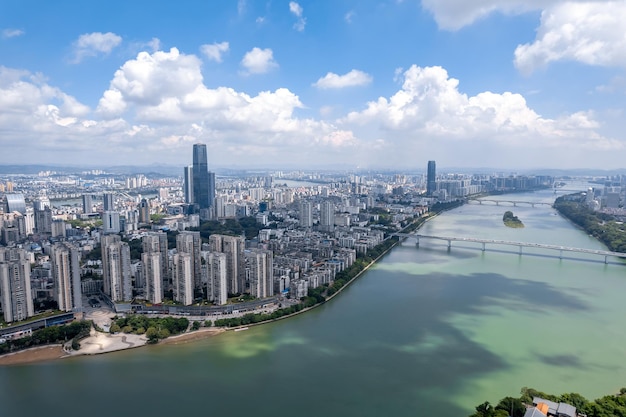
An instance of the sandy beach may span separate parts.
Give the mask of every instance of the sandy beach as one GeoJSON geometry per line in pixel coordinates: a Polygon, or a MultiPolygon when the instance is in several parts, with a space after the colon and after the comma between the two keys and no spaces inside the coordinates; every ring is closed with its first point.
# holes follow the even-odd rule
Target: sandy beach
{"type": "Polygon", "coordinates": [[[187,343],[213,336],[217,335],[226,331],[225,329],[221,328],[201,328],[201,329],[173,336],[170,337],[159,342],[159,344],[180,344],[187,343]]]}
{"type": "MultiPolygon", "coordinates": [[[[80,342],[82,348],[77,351],[65,352],[61,344],[36,347],[21,351],[0,356],[0,366],[7,365],[17,365],[55,360],[71,356],[105,354],[106,353],[144,346],[148,343],[144,335],[124,334],[111,334],[92,331],[91,335],[80,342]]],[[[159,344],[179,344],[188,343],[217,335],[225,331],[223,328],[203,328],[196,331],[189,332],[173,336],[159,342],[159,344]]]]}
{"type": "Polygon", "coordinates": [[[15,365],[46,361],[59,359],[67,355],[60,344],[58,345],[50,345],[32,348],[25,350],[0,356],[0,366],[5,365],[15,365]]]}

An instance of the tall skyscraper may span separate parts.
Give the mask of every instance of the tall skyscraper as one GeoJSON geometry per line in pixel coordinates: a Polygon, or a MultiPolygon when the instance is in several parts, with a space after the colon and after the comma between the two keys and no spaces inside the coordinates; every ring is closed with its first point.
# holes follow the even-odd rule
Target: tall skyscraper
{"type": "Polygon", "coordinates": [[[82,308],[82,298],[80,272],[81,272],[80,263],[81,254],[78,248],[68,243],[56,243],[51,248],[51,257],[52,273],[55,285],[54,294],[60,310],[65,311],[80,311],[82,308]]]}
{"type": "Polygon", "coordinates": [[[209,199],[209,176],[207,160],[207,149],[205,144],[193,144],[193,161],[192,172],[193,194],[194,203],[198,205],[200,209],[210,207],[211,203],[209,199]]]}
{"type": "Polygon", "coordinates": [[[103,284],[105,293],[109,295],[113,301],[128,301],[132,300],[132,281],[130,265],[130,249],[127,243],[121,241],[120,235],[115,234],[101,236],[101,242],[103,277],[103,284]]]}
{"type": "Polygon", "coordinates": [[[193,204],[194,200],[193,191],[193,166],[185,166],[184,169],[184,186],[183,184],[184,191],[185,203],[189,204],[193,204]]]}
{"type": "Polygon", "coordinates": [[[31,271],[30,262],[25,251],[22,249],[4,248],[0,247],[0,293],[4,315],[4,320],[6,323],[23,320],[34,315],[34,310],[33,299],[31,294],[30,275],[31,271]]]}
{"type": "Polygon", "coordinates": [[[430,160],[432,161],[428,161],[427,176],[427,196],[431,196],[437,191],[436,174],[436,164],[434,160],[430,160]]]}

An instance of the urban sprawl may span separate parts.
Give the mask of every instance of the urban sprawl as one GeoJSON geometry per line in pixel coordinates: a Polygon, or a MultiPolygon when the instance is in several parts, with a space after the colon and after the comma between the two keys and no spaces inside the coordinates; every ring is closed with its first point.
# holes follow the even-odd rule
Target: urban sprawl
{"type": "MultiPolygon", "coordinates": [[[[208,316],[258,309],[282,303],[296,303],[315,288],[333,283],[337,274],[351,266],[356,259],[429,212],[435,204],[449,203],[484,193],[511,192],[553,187],[555,182],[551,176],[499,174],[437,174],[434,160],[428,162],[425,173],[409,174],[385,173],[335,173],[273,172],[217,176],[208,169],[206,144],[193,145],[192,162],[178,177],[165,177],[155,174],[125,175],[96,170],[77,173],[43,171],[36,175],[6,175],[0,178],[3,211],[0,215],[0,300],[3,320],[0,330],[0,342],[31,334],[34,327],[23,324],[45,312],[55,312],[57,320],[39,320],[39,327],[80,319],[86,308],[104,302],[119,314],[130,312],[208,316]]],[[[619,186],[602,189],[603,199],[588,198],[596,209],[619,210],[624,197],[619,186]]]]}

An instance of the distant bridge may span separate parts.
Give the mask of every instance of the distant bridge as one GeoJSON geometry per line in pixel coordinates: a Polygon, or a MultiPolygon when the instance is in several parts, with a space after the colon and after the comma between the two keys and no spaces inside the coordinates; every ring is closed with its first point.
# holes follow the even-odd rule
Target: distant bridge
{"type": "Polygon", "coordinates": [[[522,255],[524,247],[544,249],[559,251],[559,258],[563,259],[563,252],[581,253],[604,256],[604,262],[608,263],[608,257],[614,257],[626,259],[626,253],[591,249],[578,248],[555,245],[535,243],[520,242],[500,240],[465,237],[456,237],[428,235],[414,234],[396,233],[395,236],[410,238],[414,238],[417,240],[416,245],[419,246],[420,239],[430,239],[447,241],[449,249],[453,242],[469,242],[482,244],[482,251],[486,251],[486,245],[497,245],[514,246],[519,248],[519,254],[522,255]]]}
{"type": "Polygon", "coordinates": [[[489,204],[495,203],[496,206],[498,206],[502,203],[516,207],[518,205],[526,205],[534,207],[537,206],[547,206],[552,207],[553,205],[552,203],[542,202],[529,201],[515,200],[506,200],[484,199],[468,199],[468,204],[472,202],[477,202],[481,205],[484,203],[491,203],[489,204]]]}

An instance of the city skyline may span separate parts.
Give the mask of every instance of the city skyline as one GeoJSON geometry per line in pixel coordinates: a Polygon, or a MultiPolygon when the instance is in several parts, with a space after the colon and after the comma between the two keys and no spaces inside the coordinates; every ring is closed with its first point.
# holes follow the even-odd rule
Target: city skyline
{"type": "Polygon", "coordinates": [[[341,166],[350,169],[409,169],[421,165],[418,159],[435,159],[441,167],[485,167],[518,169],[567,168],[624,169],[624,56],[621,23],[626,15],[626,3],[613,1],[489,2],[485,5],[473,5],[455,0],[387,1],[363,4],[354,0],[334,5],[306,1],[263,4],[241,0],[216,4],[144,7],[115,1],[100,6],[73,1],[58,5],[30,5],[26,1],[5,6],[0,21],[0,142],[3,148],[0,164],[88,164],[96,149],[98,165],[189,165],[188,147],[201,142],[211,149],[209,165],[216,168],[241,167],[307,168],[341,166]],[[141,23],[125,16],[142,16],[141,23]]]}

